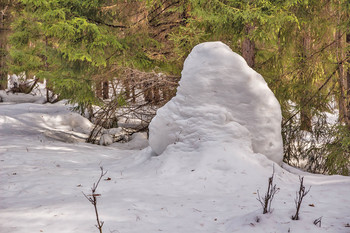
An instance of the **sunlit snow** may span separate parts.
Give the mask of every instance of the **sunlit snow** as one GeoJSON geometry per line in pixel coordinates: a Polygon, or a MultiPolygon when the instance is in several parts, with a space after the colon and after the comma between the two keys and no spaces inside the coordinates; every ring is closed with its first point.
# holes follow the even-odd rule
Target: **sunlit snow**
{"type": "Polygon", "coordinates": [[[152,147],[147,145],[146,135],[138,133],[130,143],[115,143],[109,146],[101,146],[83,143],[92,125],[86,119],[70,111],[70,107],[62,102],[54,104],[22,103],[14,104],[9,94],[5,103],[0,103],[0,233],[33,233],[37,232],[60,233],[77,233],[98,232],[93,206],[87,201],[82,192],[89,194],[92,184],[97,181],[100,173],[99,167],[103,166],[108,172],[98,187],[98,207],[100,218],[104,223],[103,232],[128,233],[148,233],[163,232],[172,233],[269,232],[316,233],[320,232],[345,233],[350,232],[350,178],[342,176],[328,176],[305,173],[284,164],[280,167],[274,156],[280,149],[280,132],[275,133],[280,118],[279,107],[262,78],[252,70],[244,67],[245,62],[221,43],[211,43],[198,46],[186,62],[178,94],[160,113],[152,124],[152,147]],[[266,191],[268,178],[275,167],[275,183],[280,189],[272,203],[273,212],[263,215],[261,206],[257,199],[257,189],[262,194],[266,191]],[[294,198],[299,186],[299,175],[304,176],[306,187],[312,186],[309,194],[305,197],[300,214],[301,220],[294,221],[290,218],[295,212],[294,198]],[[214,70],[222,63],[236,67],[227,71],[214,70]],[[234,74],[246,74],[245,79],[236,81],[229,78],[234,74]],[[266,153],[270,141],[275,145],[276,152],[266,153]],[[313,225],[314,220],[322,216],[322,227],[313,225]],[[221,60],[222,56],[232,57],[238,64],[232,64],[230,60],[221,60]],[[203,66],[207,71],[191,79],[190,74],[196,75],[203,66]],[[161,126],[170,122],[175,124],[174,130],[161,126]],[[224,74],[225,78],[220,80],[208,79],[214,75],[218,77],[224,74]],[[242,88],[234,88],[234,82],[242,83],[242,88]],[[215,63],[200,63],[209,60],[215,63]],[[215,88],[220,94],[214,95],[215,88]],[[159,151],[155,151],[159,143],[159,151]]]}
{"type": "Polygon", "coordinates": [[[277,163],[281,163],[283,156],[281,129],[281,114],[280,105],[272,92],[268,87],[262,76],[249,67],[243,58],[234,52],[227,46],[220,42],[207,42],[196,46],[185,61],[180,84],[176,96],[162,108],[158,110],[156,117],[152,121],[150,127],[150,145],[157,154],[161,154],[169,145],[179,142],[199,147],[204,143],[210,141],[231,143],[244,144],[249,147],[256,153],[261,153],[277,163]]]}

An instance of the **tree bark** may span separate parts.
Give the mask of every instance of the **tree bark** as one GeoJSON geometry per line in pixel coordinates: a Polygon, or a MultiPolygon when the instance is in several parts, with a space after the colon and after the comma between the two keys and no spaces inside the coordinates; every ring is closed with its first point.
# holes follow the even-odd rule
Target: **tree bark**
{"type": "Polygon", "coordinates": [[[103,84],[103,99],[108,99],[109,97],[109,83],[108,81],[104,81],[103,84]]]}
{"type": "Polygon", "coordinates": [[[7,78],[8,74],[6,65],[7,47],[7,38],[9,33],[9,29],[7,28],[8,20],[8,16],[7,18],[8,12],[8,5],[7,5],[2,9],[0,9],[0,90],[3,90],[7,88],[7,78]]]}
{"type": "MultiPolygon", "coordinates": [[[[346,103],[347,121],[347,125],[350,129],[350,69],[348,66],[346,73],[346,82],[347,86],[346,97],[347,103],[346,103]]],[[[346,46],[350,46],[350,33],[349,31],[346,35],[346,46]]],[[[349,62],[350,55],[350,51],[348,51],[346,55],[347,57],[347,62],[349,62]]]]}
{"type": "Polygon", "coordinates": [[[302,68],[301,77],[302,81],[306,87],[302,94],[302,97],[300,103],[301,108],[300,113],[300,129],[303,130],[310,132],[312,131],[312,116],[311,107],[309,101],[310,95],[310,91],[307,87],[310,81],[308,76],[307,67],[308,66],[307,61],[311,48],[311,38],[309,34],[309,30],[307,28],[302,39],[302,50],[301,54],[302,60],[302,68]]]}
{"type": "Polygon", "coordinates": [[[154,88],[153,86],[153,100],[155,104],[159,103],[160,101],[160,91],[159,87],[155,86],[154,88]]]}
{"type": "Polygon", "coordinates": [[[99,98],[103,98],[103,92],[101,82],[98,80],[96,80],[96,96],[99,98]]]}
{"type": "MultiPolygon", "coordinates": [[[[346,125],[349,125],[348,118],[347,101],[348,103],[347,92],[347,80],[343,62],[339,64],[338,75],[338,81],[340,92],[339,101],[338,99],[339,111],[339,121],[342,122],[346,123],[346,125]]],[[[337,62],[339,62],[343,61],[344,57],[343,51],[344,45],[344,40],[343,42],[344,37],[341,37],[342,33],[340,29],[337,29],[335,37],[337,50],[337,62]]],[[[341,20],[341,13],[339,13],[338,18],[338,24],[340,24],[341,20]]]]}
{"type": "Polygon", "coordinates": [[[124,91],[125,99],[130,99],[128,98],[132,97],[132,93],[130,87],[130,86],[134,86],[129,83],[132,81],[127,78],[125,78],[122,82],[123,88],[124,86],[124,91]]]}
{"type": "Polygon", "coordinates": [[[254,30],[254,26],[249,24],[246,24],[244,29],[246,36],[243,41],[242,44],[242,56],[246,61],[248,65],[252,68],[254,68],[255,62],[255,42],[251,39],[249,38],[254,30]]]}
{"type": "MultiPolygon", "coordinates": [[[[344,71],[344,66],[343,64],[339,64],[338,75],[338,80],[340,92],[339,101],[338,100],[339,110],[339,121],[348,124],[348,115],[347,104],[348,100],[347,95],[347,78],[344,71]]],[[[343,55],[342,54],[339,50],[342,48],[340,47],[338,51],[338,62],[342,60],[343,55]]]]}

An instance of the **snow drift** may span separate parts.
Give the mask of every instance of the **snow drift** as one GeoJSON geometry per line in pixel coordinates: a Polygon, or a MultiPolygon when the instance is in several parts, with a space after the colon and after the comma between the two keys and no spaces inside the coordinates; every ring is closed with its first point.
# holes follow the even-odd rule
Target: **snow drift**
{"type": "MultiPolygon", "coordinates": [[[[64,100],[54,105],[46,104],[47,105],[31,103],[10,104],[14,103],[13,99],[16,95],[8,96],[10,103],[1,103],[0,126],[0,130],[2,134],[18,134],[26,136],[27,134],[45,136],[43,137],[70,143],[79,142],[84,142],[94,125],[89,120],[70,110],[70,106],[65,105],[64,100]],[[28,125],[31,127],[24,127],[28,125]]],[[[30,95],[25,95],[29,98],[31,98],[30,95]]]]}
{"type": "Polygon", "coordinates": [[[262,76],[249,67],[244,59],[233,51],[226,45],[220,42],[207,42],[195,46],[185,62],[176,96],[163,107],[157,111],[157,115],[152,121],[149,128],[150,132],[149,142],[153,151],[159,155],[163,153],[168,146],[179,142],[190,145],[193,149],[201,147],[205,143],[211,142],[234,143],[251,148],[252,152],[263,154],[270,159],[280,164],[283,158],[281,130],[281,114],[280,105],[272,92],[268,87],[262,76]]]}

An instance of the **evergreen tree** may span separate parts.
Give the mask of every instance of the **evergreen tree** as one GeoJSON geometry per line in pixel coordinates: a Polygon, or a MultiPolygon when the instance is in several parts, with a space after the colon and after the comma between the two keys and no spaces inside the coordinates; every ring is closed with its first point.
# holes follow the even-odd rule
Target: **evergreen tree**
{"type": "Polygon", "coordinates": [[[11,37],[10,41],[12,46],[10,53],[12,58],[11,63],[11,71],[14,73],[26,72],[27,77],[34,75],[39,78],[47,80],[50,88],[59,93],[61,98],[67,98],[74,102],[79,102],[83,106],[91,104],[96,102],[93,93],[93,76],[109,65],[110,60],[113,58],[113,53],[120,52],[125,48],[123,44],[115,31],[118,30],[107,25],[99,23],[104,16],[99,9],[103,6],[103,1],[59,1],[49,0],[45,1],[27,0],[20,0],[23,10],[15,17],[17,18],[13,25],[14,32],[11,37]]]}
{"type": "Polygon", "coordinates": [[[121,75],[120,71],[125,67],[140,70],[151,71],[156,69],[172,73],[179,73],[180,69],[176,62],[168,62],[174,56],[168,43],[167,34],[180,23],[179,19],[180,15],[174,8],[180,6],[177,1],[154,2],[138,1],[105,1],[87,0],[61,1],[49,0],[45,1],[27,0],[19,0],[24,9],[16,15],[16,20],[13,25],[13,34],[11,38],[11,72],[16,73],[25,72],[27,77],[34,76],[47,80],[50,88],[62,98],[67,98],[71,101],[80,103],[83,107],[98,102],[94,95],[102,96],[102,87],[104,87],[104,98],[107,97],[107,83],[109,78],[117,75],[121,75]]]}
{"type": "Polygon", "coordinates": [[[279,31],[286,22],[295,21],[295,17],[286,10],[293,3],[282,1],[267,1],[263,0],[255,1],[222,1],[218,0],[212,1],[190,0],[191,6],[190,17],[186,19],[187,23],[181,27],[178,33],[173,35],[173,39],[179,48],[183,50],[178,52],[183,55],[187,54],[194,44],[202,41],[213,40],[219,40],[223,41],[235,50],[240,52],[247,61],[249,66],[254,67],[259,55],[259,46],[255,45],[258,43],[272,45],[276,39],[279,31]]]}

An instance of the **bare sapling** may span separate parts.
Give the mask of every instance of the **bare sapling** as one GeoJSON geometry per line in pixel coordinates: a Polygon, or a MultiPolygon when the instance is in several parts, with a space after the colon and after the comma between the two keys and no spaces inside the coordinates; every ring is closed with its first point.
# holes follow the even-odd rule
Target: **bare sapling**
{"type": "Polygon", "coordinates": [[[300,185],[298,193],[297,191],[296,194],[295,202],[296,208],[296,212],[294,216],[292,216],[292,220],[299,220],[299,213],[301,205],[303,199],[309,192],[311,188],[311,185],[310,187],[307,191],[303,183],[304,177],[300,177],[299,175],[300,185]]]}
{"type": "Polygon", "coordinates": [[[257,200],[259,201],[263,208],[263,214],[270,213],[271,213],[271,206],[274,196],[279,190],[280,189],[276,187],[276,184],[273,184],[274,175],[275,173],[274,168],[273,166],[273,171],[272,176],[268,178],[268,187],[267,191],[263,197],[260,196],[259,190],[257,190],[258,197],[257,200]]]}
{"type": "Polygon", "coordinates": [[[102,221],[100,221],[97,206],[97,197],[101,196],[101,194],[96,193],[96,191],[100,182],[102,178],[102,177],[106,175],[107,171],[103,172],[103,168],[101,165],[100,170],[101,168],[101,173],[99,178],[97,182],[93,184],[93,185],[91,189],[91,194],[87,195],[84,193],[83,193],[84,195],[87,199],[94,207],[96,217],[97,225],[95,225],[98,229],[100,233],[102,233],[102,229],[104,222],[102,221]]]}

